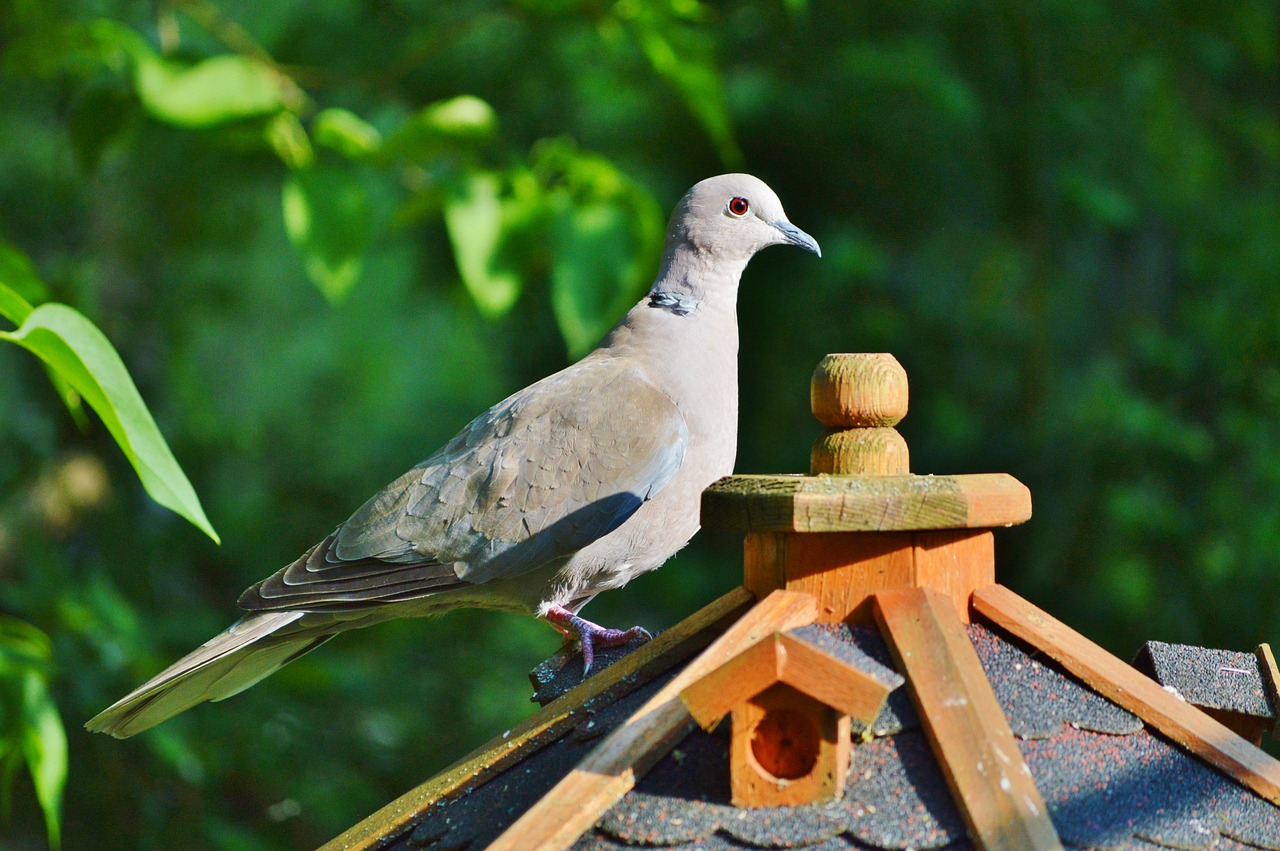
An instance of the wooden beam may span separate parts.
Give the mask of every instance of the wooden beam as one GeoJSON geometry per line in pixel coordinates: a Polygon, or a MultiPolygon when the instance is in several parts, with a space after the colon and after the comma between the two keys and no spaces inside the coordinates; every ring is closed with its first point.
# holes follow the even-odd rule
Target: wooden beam
{"type": "Polygon", "coordinates": [[[777,637],[777,666],[780,680],[841,713],[857,719],[869,727],[879,714],[892,688],[874,677],[796,636],[783,634],[777,637]]]}
{"type": "Polygon", "coordinates": [[[1033,851],[1062,848],[1043,800],[1030,775],[1014,736],[952,602],[944,595],[923,587],[881,592],[875,596],[875,612],[881,631],[908,681],[928,739],[975,844],[986,851],[1033,851]]]}
{"type": "Polygon", "coordinates": [[[490,845],[490,851],[519,851],[531,848],[553,851],[566,849],[594,825],[599,818],[635,785],[636,781],[690,730],[693,720],[679,696],[683,690],[749,646],[773,632],[784,631],[812,622],[816,615],[816,604],[810,595],[778,590],[756,605],[611,734],[549,792],[490,845]]]}
{"type": "Polygon", "coordinates": [[[754,603],[756,597],[741,587],[724,595],[637,650],[577,686],[513,727],[509,732],[487,742],[435,776],[391,802],[321,847],[320,851],[361,851],[377,847],[387,838],[400,831],[436,801],[474,789],[514,763],[559,738],[581,719],[579,713],[588,702],[617,699],[701,650],[754,603]]]}
{"type": "Polygon", "coordinates": [[[878,715],[891,689],[888,685],[829,653],[793,635],[776,633],[762,639],[682,691],[680,697],[696,722],[705,729],[711,729],[730,711],[779,682],[784,683],[842,713],[870,725],[878,715]]]}
{"type": "Polygon", "coordinates": [[[1255,655],[1258,660],[1260,675],[1264,682],[1273,711],[1276,715],[1271,719],[1270,732],[1273,738],[1280,738],[1280,670],[1277,666],[1277,662],[1269,643],[1262,643],[1255,649],[1255,655]]]}
{"type": "Polygon", "coordinates": [[[725,715],[738,705],[761,693],[779,681],[776,634],[759,641],[682,691],[680,697],[693,718],[703,729],[712,730],[725,715]]]}
{"type": "Polygon", "coordinates": [[[1280,804],[1280,763],[1192,705],[1162,688],[1159,684],[1003,586],[993,585],[975,591],[971,601],[975,611],[999,627],[1036,647],[1096,691],[1131,712],[1164,735],[1275,804],[1280,804]]]}
{"type": "Polygon", "coordinates": [[[1005,473],[946,476],[900,475],[880,476],[804,476],[736,475],[722,479],[703,492],[701,516],[704,527],[733,531],[830,532],[903,531],[930,529],[1003,527],[1023,523],[1031,517],[1031,496],[1025,485],[1005,473]]]}

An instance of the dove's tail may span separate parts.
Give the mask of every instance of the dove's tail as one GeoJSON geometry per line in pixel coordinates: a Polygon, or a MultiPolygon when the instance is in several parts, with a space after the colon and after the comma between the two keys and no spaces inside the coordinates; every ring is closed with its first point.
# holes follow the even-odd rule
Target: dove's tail
{"type": "MultiPolygon", "coordinates": [[[[204,701],[218,701],[240,692],[328,640],[335,632],[311,628],[298,622],[306,613],[296,611],[257,613],[244,618],[171,666],[90,720],[85,726],[91,731],[126,739],[204,701]]],[[[334,622],[326,619],[331,630],[334,622]]]]}

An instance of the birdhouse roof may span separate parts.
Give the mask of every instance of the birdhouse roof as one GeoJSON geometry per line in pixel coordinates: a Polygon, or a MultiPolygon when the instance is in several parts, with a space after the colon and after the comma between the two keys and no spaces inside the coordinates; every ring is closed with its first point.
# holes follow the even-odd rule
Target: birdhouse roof
{"type": "MultiPolygon", "coordinates": [[[[649,769],[630,790],[600,812],[569,847],[586,850],[653,846],[702,848],[969,849],[966,824],[928,740],[902,671],[876,627],[813,623],[788,630],[895,688],[870,726],[854,722],[851,763],[845,795],[836,804],[744,809],[729,804],[727,724],[709,733],[686,723],[672,740],[653,744],[649,769]]],[[[1031,647],[996,628],[975,623],[963,627],[1064,846],[1076,848],[1280,849],[1280,808],[1168,738],[1031,647]]],[[[536,684],[545,708],[522,726],[496,739],[460,765],[412,793],[333,843],[331,848],[478,849],[486,847],[548,795],[599,746],[635,720],[637,711],[673,682],[742,605],[728,599],[647,644],[607,652],[608,667],[583,684],[579,657],[562,653],[541,668],[536,684]]]]}

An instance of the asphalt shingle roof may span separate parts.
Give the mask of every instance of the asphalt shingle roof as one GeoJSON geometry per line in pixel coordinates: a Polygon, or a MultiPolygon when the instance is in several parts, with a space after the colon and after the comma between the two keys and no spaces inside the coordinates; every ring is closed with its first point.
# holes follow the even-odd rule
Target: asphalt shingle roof
{"type": "MultiPolygon", "coordinates": [[[[729,802],[727,723],[710,733],[695,728],[573,846],[578,851],[648,847],[704,849],[803,848],[819,851],[842,849],[970,849],[964,824],[922,730],[910,697],[876,628],[835,624],[806,626],[797,631],[804,638],[880,679],[898,684],[870,731],[855,730],[845,797],[834,804],[752,809],[734,808],[729,802]]],[[[1172,848],[1223,851],[1280,850],[1280,810],[1143,726],[1140,720],[1016,643],[981,625],[966,628],[1061,837],[1067,847],[1148,850],[1172,848]]],[[[549,790],[606,735],[675,674],[669,672],[627,696],[584,717],[562,737],[468,794],[436,804],[409,830],[384,848],[481,849],[549,790]]],[[[545,701],[581,680],[579,661],[558,657],[535,681],[545,701]]]]}

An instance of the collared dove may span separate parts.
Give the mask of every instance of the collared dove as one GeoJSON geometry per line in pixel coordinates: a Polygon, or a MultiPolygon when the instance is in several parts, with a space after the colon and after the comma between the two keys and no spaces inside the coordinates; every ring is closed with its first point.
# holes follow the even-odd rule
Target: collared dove
{"type": "Polygon", "coordinates": [[[740,275],[755,252],[773,244],[792,244],[821,255],[817,241],[788,222],[776,194],[752,175],[732,174],[705,179],[690,190],[673,212],[656,281],[647,294],[583,360],[506,398],[474,420],[440,450],[390,484],[296,561],[244,592],[238,604],[251,613],[89,721],[86,728],[123,738],[136,734],[204,700],[221,700],[247,688],[342,631],[404,616],[424,616],[466,606],[533,613],[581,645],[589,669],[594,647],[617,645],[647,632],[600,628],[577,614],[596,593],[625,585],[634,576],[658,567],[687,543],[699,528],[700,493],[735,466],[738,397],[736,299],[740,275]]]}

